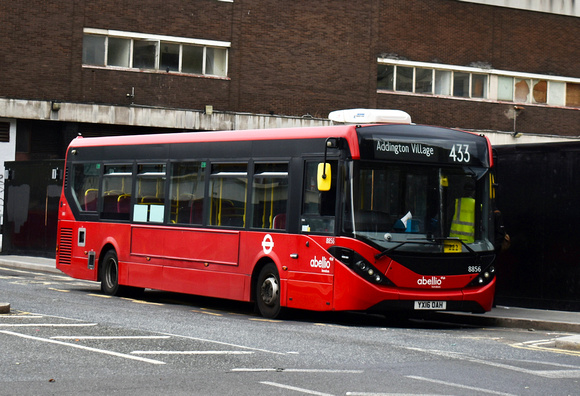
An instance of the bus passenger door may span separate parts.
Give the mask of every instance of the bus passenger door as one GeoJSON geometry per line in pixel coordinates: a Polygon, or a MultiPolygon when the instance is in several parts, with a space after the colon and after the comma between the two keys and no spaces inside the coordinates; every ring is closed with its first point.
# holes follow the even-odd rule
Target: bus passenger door
{"type": "Polygon", "coordinates": [[[337,184],[337,161],[327,161],[331,166],[331,178],[329,190],[320,191],[318,187],[317,176],[320,161],[306,161],[305,165],[300,226],[301,234],[298,238],[298,257],[295,264],[288,270],[287,301],[289,307],[320,311],[333,309],[333,287],[334,259],[324,247],[329,241],[333,244],[335,228],[335,219],[337,184]]]}
{"type": "Polygon", "coordinates": [[[299,256],[295,259],[288,268],[287,281],[287,306],[293,308],[305,309],[319,311],[330,310],[333,306],[333,288],[334,258],[313,238],[306,236],[300,236],[297,238],[298,246],[297,251],[299,256]]]}

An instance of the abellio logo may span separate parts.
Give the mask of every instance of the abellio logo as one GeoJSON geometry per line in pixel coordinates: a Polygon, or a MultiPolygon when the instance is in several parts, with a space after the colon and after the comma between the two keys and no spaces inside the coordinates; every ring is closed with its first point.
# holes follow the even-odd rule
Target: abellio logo
{"type": "Polygon", "coordinates": [[[310,266],[313,268],[319,268],[324,272],[329,272],[330,267],[333,259],[327,259],[327,258],[323,256],[319,261],[316,256],[310,261],[310,266]]]}
{"type": "Polygon", "coordinates": [[[436,287],[440,287],[442,284],[442,280],[445,278],[443,277],[440,278],[433,276],[431,278],[427,278],[423,277],[417,280],[417,285],[436,287]]]}

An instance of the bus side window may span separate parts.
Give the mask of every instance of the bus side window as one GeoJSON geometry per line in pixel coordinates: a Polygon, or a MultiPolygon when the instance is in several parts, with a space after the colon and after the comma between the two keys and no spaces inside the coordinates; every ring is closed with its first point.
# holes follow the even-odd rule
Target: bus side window
{"type": "Polygon", "coordinates": [[[302,232],[333,232],[335,219],[337,184],[337,161],[328,161],[331,167],[331,188],[327,191],[319,191],[317,183],[318,166],[319,162],[307,162],[305,168],[303,204],[301,222],[302,232]]]}
{"type": "Polygon", "coordinates": [[[129,220],[129,208],[126,200],[130,199],[132,191],[132,164],[117,164],[113,165],[104,165],[102,190],[100,195],[101,199],[101,218],[121,220],[129,220]]]}
{"type": "Polygon", "coordinates": [[[206,166],[205,162],[181,162],[173,164],[171,172],[171,222],[179,224],[202,224],[203,218],[203,208],[205,185],[205,172],[206,166]]]}
{"type": "Polygon", "coordinates": [[[101,164],[96,163],[78,163],[73,165],[73,170],[72,191],[75,202],[79,210],[84,211],[97,211],[97,202],[99,194],[99,177],[101,164]]]}
{"type": "Polygon", "coordinates": [[[164,220],[165,186],[166,174],[166,164],[161,164],[138,164],[136,183],[136,198],[133,209],[133,221],[146,222],[162,223],[164,220]]]}
{"type": "Polygon", "coordinates": [[[212,169],[209,188],[211,200],[210,203],[210,214],[209,225],[237,227],[245,227],[247,207],[246,203],[247,191],[247,164],[230,164],[212,164],[212,169]]]}
{"type": "Polygon", "coordinates": [[[286,229],[286,211],[288,196],[288,164],[284,163],[277,164],[275,163],[261,164],[257,163],[255,167],[252,190],[252,198],[253,214],[252,227],[263,229],[286,229]]]}

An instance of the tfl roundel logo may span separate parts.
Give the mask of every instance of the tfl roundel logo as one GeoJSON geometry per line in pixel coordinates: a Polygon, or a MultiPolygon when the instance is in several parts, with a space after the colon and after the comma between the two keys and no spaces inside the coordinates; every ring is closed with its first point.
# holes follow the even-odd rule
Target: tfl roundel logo
{"type": "Polygon", "coordinates": [[[272,238],[270,234],[266,234],[263,239],[262,244],[263,252],[266,254],[268,254],[272,252],[274,245],[273,239],[272,238]]]}

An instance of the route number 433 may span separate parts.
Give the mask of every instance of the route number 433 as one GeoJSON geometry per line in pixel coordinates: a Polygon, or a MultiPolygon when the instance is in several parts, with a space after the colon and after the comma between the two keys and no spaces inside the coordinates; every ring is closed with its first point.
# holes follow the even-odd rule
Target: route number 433
{"type": "Polygon", "coordinates": [[[470,157],[469,146],[468,144],[454,144],[451,149],[449,156],[451,159],[452,157],[453,162],[464,162],[466,163],[470,161],[470,157]]]}

